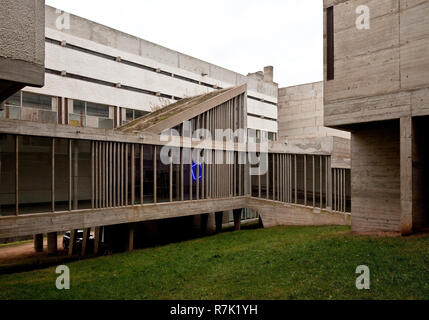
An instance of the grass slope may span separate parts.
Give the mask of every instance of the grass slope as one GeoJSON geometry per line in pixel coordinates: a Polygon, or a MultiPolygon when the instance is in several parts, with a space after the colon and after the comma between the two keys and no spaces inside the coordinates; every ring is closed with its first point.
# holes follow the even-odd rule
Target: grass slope
{"type": "Polygon", "coordinates": [[[55,287],[55,268],[17,274],[0,276],[0,299],[429,299],[429,237],[397,238],[375,238],[351,235],[349,227],[278,227],[276,228],[224,233],[219,235],[171,245],[70,263],[71,281],[71,290],[58,291],[55,287]],[[358,291],[355,287],[356,275],[355,270],[358,265],[368,265],[371,271],[371,291],[358,291]]]}

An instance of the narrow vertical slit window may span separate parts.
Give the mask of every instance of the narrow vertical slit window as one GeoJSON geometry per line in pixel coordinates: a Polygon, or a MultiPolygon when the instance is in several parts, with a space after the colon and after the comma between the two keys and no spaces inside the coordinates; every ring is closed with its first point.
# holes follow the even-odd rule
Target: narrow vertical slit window
{"type": "Polygon", "coordinates": [[[326,23],[327,23],[326,27],[327,37],[327,80],[333,80],[334,78],[334,7],[332,6],[327,8],[327,18],[326,23]]]}

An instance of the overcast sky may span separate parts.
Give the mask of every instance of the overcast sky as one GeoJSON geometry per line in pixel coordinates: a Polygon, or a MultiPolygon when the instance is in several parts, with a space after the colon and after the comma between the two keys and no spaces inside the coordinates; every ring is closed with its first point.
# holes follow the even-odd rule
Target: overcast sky
{"type": "Polygon", "coordinates": [[[246,75],[250,72],[261,70],[267,65],[274,65],[274,79],[281,87],[323,80],[323,17],[321,0],[119,0],[46,0],[47,4],[172,49],[246,75]]]}

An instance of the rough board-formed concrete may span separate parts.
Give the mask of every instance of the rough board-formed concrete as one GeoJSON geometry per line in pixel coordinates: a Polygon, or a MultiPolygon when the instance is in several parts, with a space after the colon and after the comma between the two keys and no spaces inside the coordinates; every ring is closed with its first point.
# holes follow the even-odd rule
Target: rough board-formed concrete
{"type": "Polygon", "coordinates": [[[35,86],[43,86],[44,82],[45,36],[44,25],[45,19],[44,0],[0,0],[0,80],[1,84],[0,95],[0,101],[7,97],[26,85],[35,86]]]}

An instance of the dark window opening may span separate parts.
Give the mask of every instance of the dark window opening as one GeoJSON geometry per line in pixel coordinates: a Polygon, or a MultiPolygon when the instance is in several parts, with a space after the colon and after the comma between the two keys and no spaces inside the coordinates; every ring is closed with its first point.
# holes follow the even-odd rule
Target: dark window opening
{"type": "Polygon", "coordinates": [[[327,36],[327,80],[333,80],[334,78],[334,8],[332,5],[331,7],[327,8],[327,24],[326,28],[327,36]]]}

